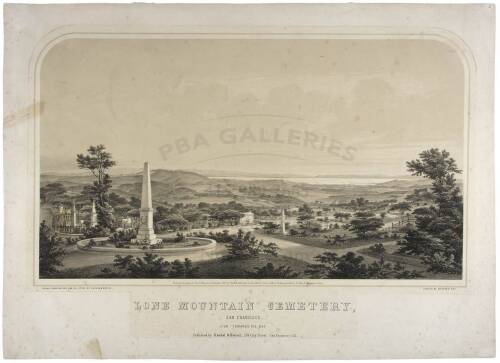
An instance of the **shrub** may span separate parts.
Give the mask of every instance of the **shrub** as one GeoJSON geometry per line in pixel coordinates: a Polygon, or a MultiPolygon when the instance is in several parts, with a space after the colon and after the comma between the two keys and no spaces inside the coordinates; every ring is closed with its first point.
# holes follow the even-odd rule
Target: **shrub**
{"type": "Polygon", "coordinates": [[[99,226],[94,226],[96,227],[90,227],[84,230],[84,235],[85,239],[99,237],[105,237],[109,236],[110,232],[111,231],[107,228],[99,226]]]}
{"type": "Polygon", "coordinates": [[[255,268],[253,272],[248,272],[246,273],[249,278],[264,279],[270,278],[283,279],[289,278],[289,279],[293,278],[297,278],[299,274],[293,271],[290,266],[283,265],[276,268],[274,266],[272,263],[268,263],[268,264],[260,268],[255,268]]]}
{"type": "Polygon", "coordinates": [[[230,244],[227,245],[228,252],[227,259],[245,259],[255,257],[261,254],[266,254],[270,255],[277,256],[278,246],[274,243],[265,243],[261,240],[259,241],[249,232],[245,233],[240,229],[233,239],[230,244]]]}
{"type": "Polygon", "coordinates": [[[116,255],[114,261],[114,266],[122,270],[125,270],[129,277],[136,278],[159,278],[163,277],[178,278],[187,278],[194,277],[196,272],[198,269],[193,267],[191,259],[186,258],[183,262],[176,260],[171,263],[165,260],[161,257],[157,255],[149,253],[145,253],[144,257],[134,257],[130,255],[123,257],[119,255],[116,255]]]}
{"type": "Polygon", "coordinates": [[[121,242],[129,242],[133,239],[137,237],[137,232],[133,229],[128,229],[124,230],[120,230],[116,232],[115,232],[109,237],[109,241],[110,241],[116,244],[115,245],[121,242]]]}
{"type": "Polygon", "coordinates": [[[185,259],[183,263],[179,260],[175,260],[172,262],[170,271],[168,273],[168,277],[175,278],[186,278],[195,277],[195,275],[198,270],[198,268],[194,268],[190,259],[186,258],[185,259]]]}
{"type": "Polygon", "coordinates": [[[175,239],[174,237],[174,242],[181,242],[185,240],[185,237],[183,233],[177,232],[175,239]]]}
{"type": "Polygon", "coordinates": [[[381,243],[377,243],[369,247],[370,252],[380,255],[384,253],[385,253],[386,250],[383,244],[381,243]]]}

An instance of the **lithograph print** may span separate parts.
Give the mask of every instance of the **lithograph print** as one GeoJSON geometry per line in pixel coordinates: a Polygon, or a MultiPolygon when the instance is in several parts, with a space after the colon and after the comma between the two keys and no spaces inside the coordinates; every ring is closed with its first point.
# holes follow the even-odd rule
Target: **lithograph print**
{"type": "Polygon", "coordinates": [[[468,79],[466,62],[456,48],[439,38],[346,36],[225,38],[193,36],[183,37],[70,37],[54,44],[39,60],[39,224],[36,268],[39,279],[331,279],[462,280],[465,272],[464,201],[466,197],[468,79]]]}

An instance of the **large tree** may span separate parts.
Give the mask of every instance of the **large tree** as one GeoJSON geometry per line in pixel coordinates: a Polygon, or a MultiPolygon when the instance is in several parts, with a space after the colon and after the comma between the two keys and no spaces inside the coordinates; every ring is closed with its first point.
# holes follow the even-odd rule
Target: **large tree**
{"type": "Polygon", "coordinates": [[[104,145],[101,144],[96,146],[91,146],[87,149],[88,154],[78,154],[76,161],[79,168],[89,170],[95,178],[95,179],[92,185],[87,187],[87,189],[94,199],[96,206],[97,217],[98,225],[103,228],[113,229],[113,222],[112,208],[109,202],[109,190],[111,189],[112,183],[111,178],[108,173],[109,169],[116,164],[109,152],[107,152],[104,145]]]}
{"type": "Polygon", "coordinates": [[[178,214],[170,214],[163,219],[157,222],[157,226],[161,229],[171,229],[176,231],[186,229],[188,226],[189,222],[182,216],[178,214]]]}
{"type": "Polygon", "coordinates": [[[446,150],[439,150],[434,148],[420,153],[419,159],[408,162],[406,167],[414,175],[430,179],[432,183],[431,191],[433,198],[431,205],[427,207],[419,208],[414,212],[416,219],[415,229],[408,232],[405,237],[400,243],[400,251],[404,253],[420,255],[422,259],[429,267],[429,271],[438,272],[461,273],[463,252],[463,202],[461,192],[456,182],[455,174],[461,173],[457,166],[455,161],[446,150]]]}
{"type": "Polygon", "coordinates": [[[49,226],[45,225],[47,224],[43,220],[39,227],[39,273],[41,277],[47,277],[58,271],[56,267],[63,266],[62,260],[65,253],[61,245],[52,232],[49,226]]]}
{"type": "Polygon", "coordinates": [[[371,212],[357,212],[354,218],[350,221],[349,226],[349,230],[353,231],[357,236],[358,238],[363,239],[367,237],[371,233],[378,231],[384,224],[382,219],[376,216],[371,212]]]}
{"type": "Polygon", "coordinates": [[[308,228],[311,222],[314,218],[314,214],[312,209],[306,204],[302,204],[304,205],[299,208],[298,214],[297,221],[303,228],[308,228]]]}
{"type": "Polygon", "coordinates": [[[366,264],[363,256],[357,255],[353,252],[348,252],[340,257],[334,252],[326,252],[315,257],[317,263],[313,264],[309,264],[304,273],[314,278],[335,279],[412,279],[421,277],[420,273],[414,271],[407,271],[404,266],[398,263],[394,264],[386,263],[382,255],[379,260],[369,265],[366,264]]]}
{"type": "Polygon", "coordinates": [[[239,220],[243,215],[242,213],[236,210],[230,209],[221,209],[223,210],[218,210],[211,214],[211,217],[217,220],[222,224],[227,224],[234,225],[238,224],[239,220]]]}
{"type": "Polygon", "coordinates": [[[225,257],[230,260],[240,260],[252,258],[263,254],[277,256],[278,246],[274,243],[264,243],[263,240],[257,240],[257,238],[249,232],[244,233],[240,228],[235,236],[232,239],[226,246],[228,253],[225,257]]]}

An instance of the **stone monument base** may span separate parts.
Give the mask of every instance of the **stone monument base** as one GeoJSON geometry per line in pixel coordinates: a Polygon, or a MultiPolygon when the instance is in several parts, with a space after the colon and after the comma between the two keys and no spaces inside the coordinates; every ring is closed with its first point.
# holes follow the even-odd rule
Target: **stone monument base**
{"type": "Polygon", "coordinates": [[[141,237],[133,239],[129,242],[132,244],[141,245],[154,245],[162,243],[162,239],[160,238],[152,237],[154,238],[139,238],[141,237]]]}

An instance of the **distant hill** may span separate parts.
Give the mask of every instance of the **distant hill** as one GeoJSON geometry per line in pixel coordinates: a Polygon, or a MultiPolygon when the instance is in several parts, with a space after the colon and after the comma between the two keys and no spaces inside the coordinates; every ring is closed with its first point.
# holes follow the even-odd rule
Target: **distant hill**
{"type": "MultiPolygon", "coordinates": [[[[361,197],[371,200],[376,200],[400,198],[411,192],[416,188],[421,188],[430,185],[428,180],[417,178],[399,179],[373,185],[320,185],[301,183],[296,183],[280,179],[264,180],[251,180],[221,179],[213,178],[191,171],[156,169],[151,172],[154,205],[159,205],[167,203],[197,203],[201,202],[218,203],[236,201],[244,205],[274,207],[299,205],[319,201],[327,203],[342,202],[361,197]]],[[[133,196],[139,198],[141,193],[142,173],[131,173],[112,176],[112,192],[128,199],[133,196]]],[[[73,195],[80,193],[84,186],[93,182],[93,177],[89,175],[60,175],[45,173],[41,175],[41,186],[56,182],[60,183],[73,195]]]]}

